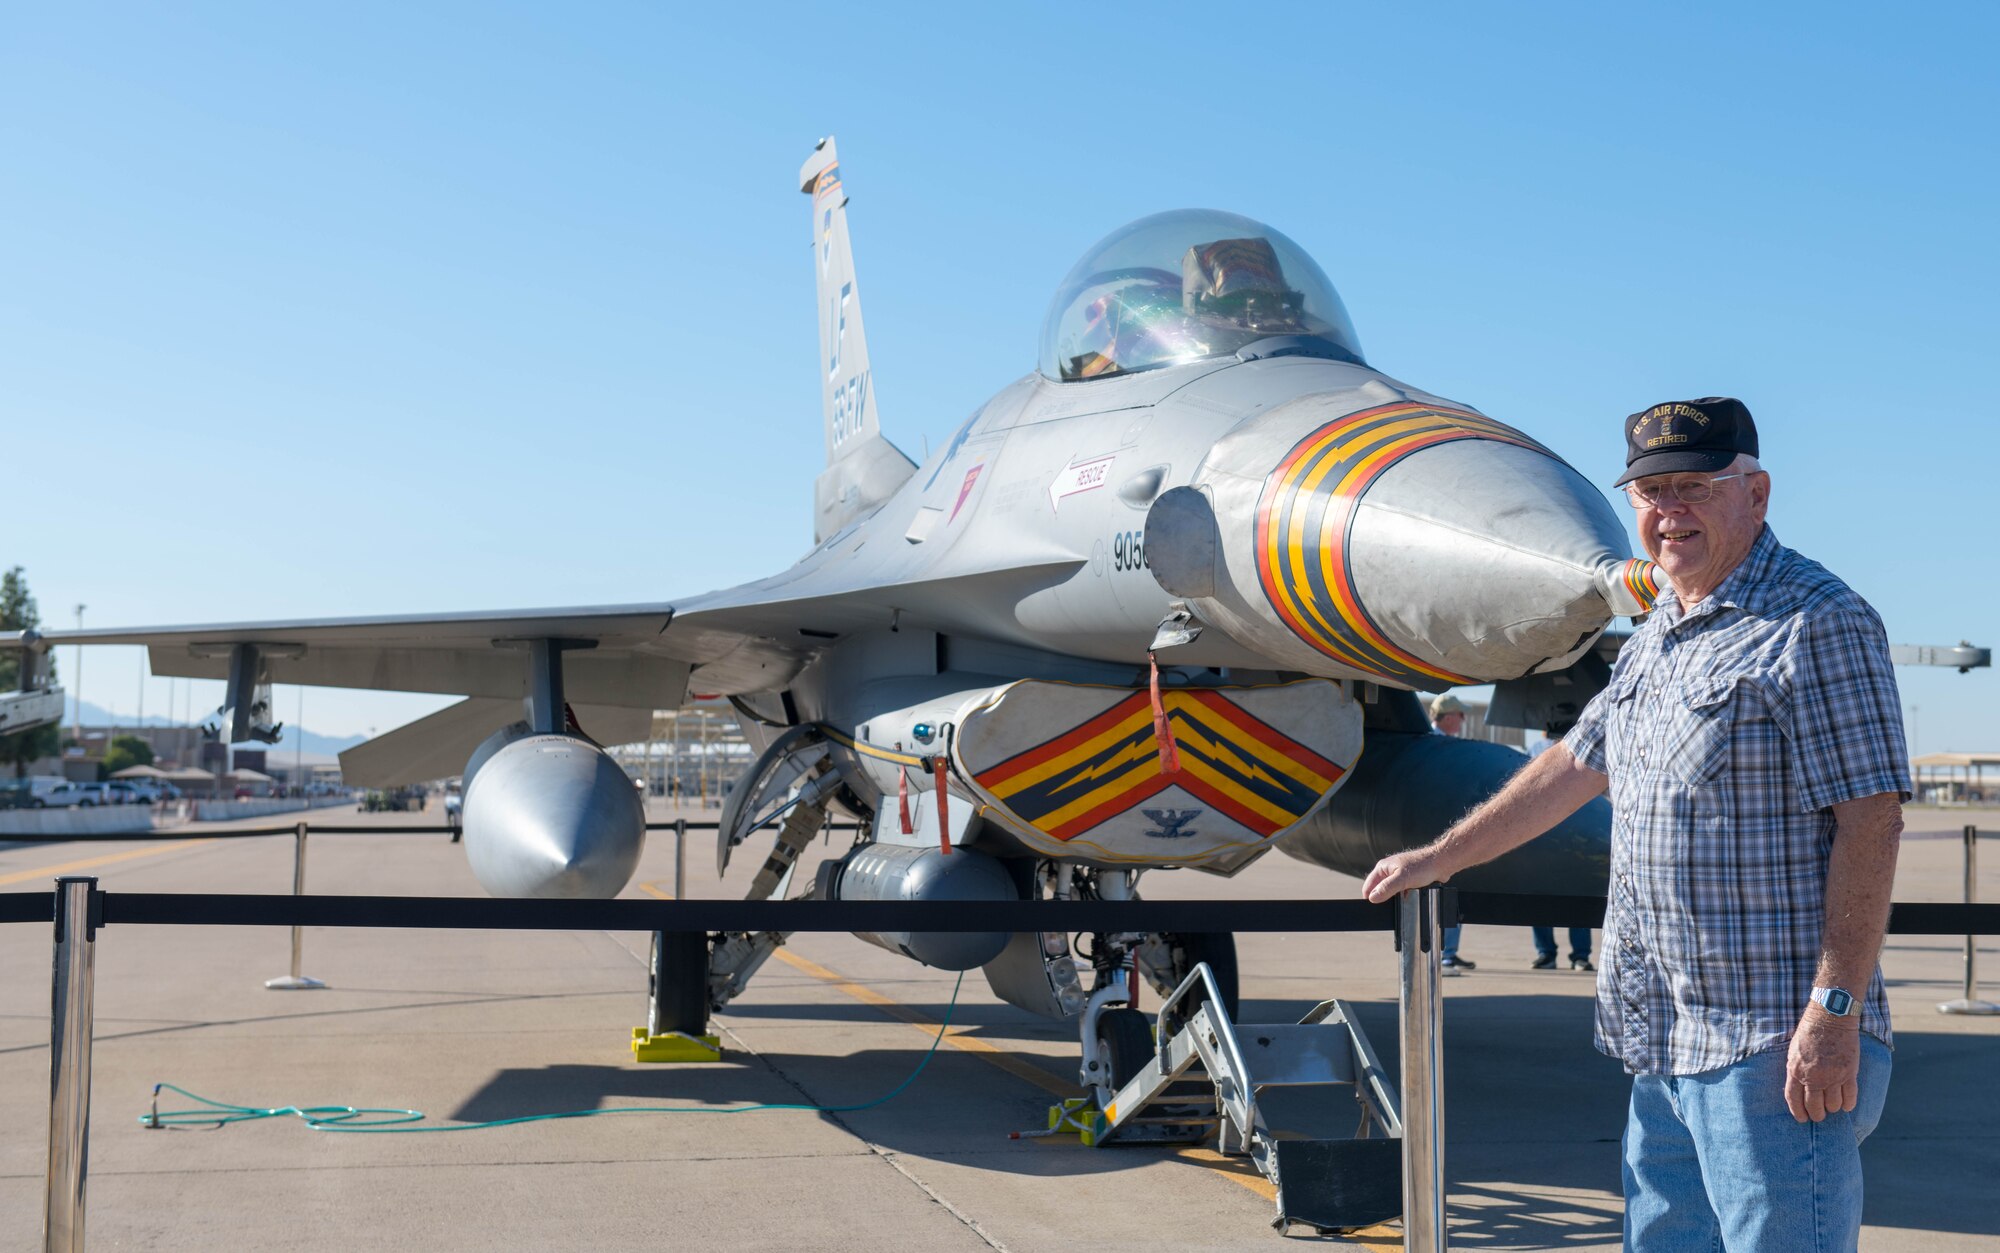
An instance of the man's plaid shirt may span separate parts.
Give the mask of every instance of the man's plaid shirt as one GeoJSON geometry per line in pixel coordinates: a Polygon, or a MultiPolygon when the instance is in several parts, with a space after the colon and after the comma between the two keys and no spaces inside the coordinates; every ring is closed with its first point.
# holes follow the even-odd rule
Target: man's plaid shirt
{"type": "MultiPolygon", "coordinates": [[[[1746,558],[1709,597],[1686,612],[1670,594],[1623,647],[1607,687],[1590,703],[1564,743],[1578,761],[1608,776],[1613,820],[1611,872],[1597,995],[1595,1043],[1633,1073],[1693,1074],[1716,1069],[1788,1041],[1809,1001],[1821,953],[1825,889],[1837,802],[1911,789],[1899,698],[1883,627],[1870,605],[1824,568],[1781,545],[1766,526],[1746,558]]],[[[1879,966],[1863,998],[1862,1029],[1889,1044],[1890,1023],[1879,966]]]]}

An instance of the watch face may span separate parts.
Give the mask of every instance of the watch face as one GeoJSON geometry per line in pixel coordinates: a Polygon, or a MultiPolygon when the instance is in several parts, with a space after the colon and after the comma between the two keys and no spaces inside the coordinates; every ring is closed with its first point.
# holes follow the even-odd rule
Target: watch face
{"type": "Polygon", "coordinates": [[[1853,997],[1847,991],[1837,988],[1818,989],[1820,1002],[1829,1013],[1838,1016],[1846,1016],[1853,1008],[1853,997]]]}

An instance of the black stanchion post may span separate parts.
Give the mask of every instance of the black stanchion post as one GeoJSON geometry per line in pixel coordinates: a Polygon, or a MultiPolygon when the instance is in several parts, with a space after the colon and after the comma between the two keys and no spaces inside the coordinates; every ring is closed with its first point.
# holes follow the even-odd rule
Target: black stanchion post
{"type": "Polygon", "coordinates": [[[51,1029],[51,1094],[44,1234],[44,1250],[80,1253],[84,1249],[85,1211],[93,1022],[94,942],[98,906],[97,879],[90,877],[58,877],[55,887],[53,987],[51,1029]]]}
{"type": "Polygon", "coordinates": [[[649,990],[647,1016],[647,1033],[648,1037],[659,1036],[669,1030],[664,1021],[661,980],[665,946],[667,942],[667,933],[655,930],[652,934],[649,962],[649,990]]]}
{"type": "MultiPolygon", "coordinates": [[[[1970,933],[1965,936],[1963,997],[1940,1004],[1937,1009],[1942,1013],[1964,1015],[2000,1015],[2000,1006],[1978,998],[1976,955],[1976,937],[1970,933]]],[[[1977,902],[1977,841],[1979,833],[1975,825],[1966,825],[1963,829],[1963,847],[1964,903],[1971,905],[1977,902]]]]}
{"type": "MultiPolygon", "coordinates": [[[[652,936],[647,1029],[650,1036],[658,1037],[676,1030],[685,1030],[685,1025],[671,1021],[672,1015],[668,1009],[662,980],[675,977],[674,962],[671,946],[678,937],[662,931],[655,931],[652,936]]],[[[674,900],[684,899],[685,875],[685,841],[687,822],[683,816],[674,821],[675,852],[674,900]]]]}
{"type": "MultiPolygon", "coordinates": [[[[308,990],[325,988],[327,984],[320,980],[302,975],[302,926],[294,925],[291,929],[291,962],[289,975],[265,980],[265,988],[275,990],[308,990]]],[[[294,827],[295,845],[295,860],[293,882],[293,896],[304,895],[306,846],[309,824],[301,821],[294,827]]]]}
{"type": "Polygon", "coordinates": [[[685,839],[687,831],[687,820],[683,817],[675,820],[675,862],[674,895],[676,900],[685,899],[685,882],[686,860],[685,839]]]}
{"type": "Polygon", "coordinates": [[[1442,942],[1444,889],[1429,887],[1406,892],[1398,899],[1397,940],[1400,953],[1400,1037],[1402,1084],[1404,1249],[1410,1253],[1443,1253],[1446,1248],[1446,1217],[1443,1178],[1444,1125],[1442,1071],[1442,942]]]}

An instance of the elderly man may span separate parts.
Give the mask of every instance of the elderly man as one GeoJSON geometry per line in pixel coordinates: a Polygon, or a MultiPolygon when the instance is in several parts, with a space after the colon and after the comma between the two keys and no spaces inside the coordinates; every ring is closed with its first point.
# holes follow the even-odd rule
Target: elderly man
{"type": "Polygon", "coordinates": [[[1858,1145],[1879,1120],[1890,1072],[1890,1023],[1878,964],[1909,781],[1898,696],[1883,628],[1868,604],[1823,567],[1782,546],[1764,522],[1771,489],[1749,411],[1731,398],[1661,404],[1628,418],[1626,487],[1644,545],[1672,589],[1624,647],[1610,680],[1569,734],[1428,847],[1382,859],[1363,883],[1371,901],[1438,881],[1526,842],[1609,787],[1615,825],[1594,1038],[1634,1076],[1625,1138],[1626,1247],[1634,1249],[1855,1249],[1862,1193],[1858,1145]]]}

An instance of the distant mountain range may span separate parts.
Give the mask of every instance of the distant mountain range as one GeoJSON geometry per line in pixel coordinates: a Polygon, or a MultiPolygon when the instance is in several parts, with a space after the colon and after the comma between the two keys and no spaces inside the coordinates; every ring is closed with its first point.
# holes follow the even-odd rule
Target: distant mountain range
{"type": "MultiPolygon", "coordinates": [[[[324,735],[285,724],[279,744],[285,749],[296,749],[302,746],[305,753],[331,756],[365,741],[368,737],[358,734],[337,737],[324,735]]],[[[130,714],[117,717],[91,702],[82,702],[82,720],[88,727],[133,726],[130,714]]],[[[176,720],[149,715],[143,721],[145,726],[177,726],[176,720]]]]}

